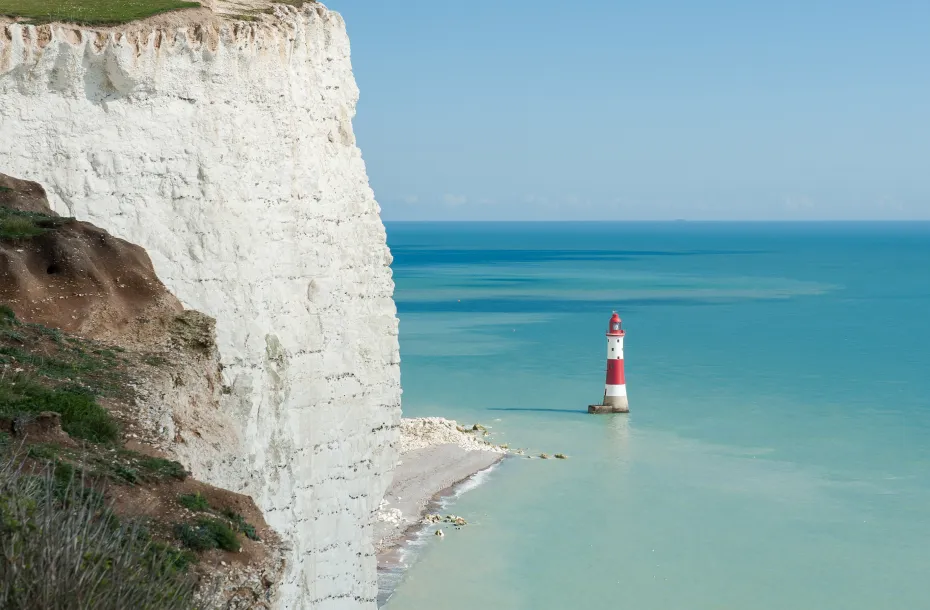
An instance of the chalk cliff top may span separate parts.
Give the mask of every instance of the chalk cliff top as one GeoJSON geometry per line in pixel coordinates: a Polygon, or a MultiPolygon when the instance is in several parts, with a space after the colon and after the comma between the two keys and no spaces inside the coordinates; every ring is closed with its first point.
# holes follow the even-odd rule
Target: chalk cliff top
{"type": "MultiPolygon", "coordinates": [[[[215,51],[224,44],[240,50],[281,49],[303,35],[297,32],[310,20],[320,19],[344,32],[344,23],[340,15],[315,0],[200,0],[201,7],[178,9],[123,23],[101,24],[100,19],[103,15],[109,19],[114,13],[111,9],[86,10],[93,18],[91,22],[43,20],[34,16],[42,13],[42,8],[33,9],[31,13],[22,8],[19,13],[33,18],[3,16],[4,11],[15,13],[10,7],[29,7],[44,0],[0,0],[0,76],[21,63],[37,60],[50,44],[67,43],[75,47],[88,48],[96,54],[113,51],[120,55],[118,63],[128,65],[143,55],[157,55],[162,51],[206,50],[215,51]]],[[[173,0],[150,0],[153,8],[175,5],[173,0]]],[[[85,0],[72,0],[77,6],[85,0]]]]}

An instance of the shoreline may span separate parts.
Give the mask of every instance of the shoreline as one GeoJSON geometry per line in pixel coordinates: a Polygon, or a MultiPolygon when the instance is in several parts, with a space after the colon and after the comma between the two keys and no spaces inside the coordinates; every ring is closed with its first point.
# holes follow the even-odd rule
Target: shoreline
{"type": "Polygon", "coordinates": [[[451,420],[441,418],[418,418],[402,420],[399,459],[392,482],[374,516],[374,534],[379,580],[379,606],[385,603],[409,566],[406,560],[411,546],[424,539],[423,531],[433,524],[424,517],[442,509],[445,502],[463,493],[462,488],[477,475],[494,469],[509,454],[506,449],[483,440],[484,429],[478,426],[468,431],[451,420]]]}
{"type": "Polygon", "coordinates": [[[424,530],[436,524],[425,519],[427,515],[440,513],[448,500],[453,499],[472,488],[461,490],[478,475],[493,471],[508,455],[489,453],[487,464],[459,479],[447,486],[434,492],[428,499],[423,509],[418,513],[416,521],[397,528],[397,534],[385,539],[376,549],[379,570],[391,570],[408,567],[403,562],[403,556],[409,543],[416,541],[424,530]]]}

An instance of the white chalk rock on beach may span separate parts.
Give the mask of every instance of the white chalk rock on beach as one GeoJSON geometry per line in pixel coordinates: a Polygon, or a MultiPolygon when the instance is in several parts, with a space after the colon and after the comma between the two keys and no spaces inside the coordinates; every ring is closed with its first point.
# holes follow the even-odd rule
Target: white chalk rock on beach
{"type": "MultiPolygon", "coordinates": [[[[399,450],[401,454],[423,448],[446,444],[455,445],[470,451],[489,451],[497,453],[507,453],[506,449],[479,438],[475,433],[463,432],[461,428],[456,421],[439,417],[425,417],[423,418],[405,418],[401,420],[399,450]]],[[[483,430],[484,428],[476,424],[475,430],[483,430]]]]}

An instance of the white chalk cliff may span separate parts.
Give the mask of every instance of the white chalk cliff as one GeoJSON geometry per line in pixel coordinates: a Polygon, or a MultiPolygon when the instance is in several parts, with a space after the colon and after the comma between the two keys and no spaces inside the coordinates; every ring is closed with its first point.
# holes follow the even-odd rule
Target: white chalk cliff
{"type": "Polygon", "coordinates": [[[206,439],[188,461],[197,478],[254,497],[269,523],[290,543],[289,568],[278,602],[280,608],[348,609],[375,608],[376,564],[371,537],[371,514],[378,508],[395,462],[400,405],[399,355],[389,251],[379,213],[351,127],[358,94],[351,68],[348,39],[342,17],[315,3],[299,7],[277,5],[253,21],[238,21],[194,10],[188,23],[176,14],[122,27],[93,29],[57,24],[39,27],[0,22],[0,172],[42,183],[56,212],[93,223],[146,248],[162,281],[186,306],[216,317],[217,341],[223,369],[220,409],[233,423],[238,442],[213,447],[206,439]]]}

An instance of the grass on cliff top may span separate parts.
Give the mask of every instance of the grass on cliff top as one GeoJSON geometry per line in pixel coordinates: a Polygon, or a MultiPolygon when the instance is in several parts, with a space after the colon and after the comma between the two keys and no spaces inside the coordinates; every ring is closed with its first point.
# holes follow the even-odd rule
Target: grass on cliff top
{"type": "Polygon", "coordinates": [[[0,206],[0,239],[23,239],[41,235],[73,220],[65,217],[55,217],[39,213],[22,211],[0,206]]]}
{"type": "Polygon", "coordinates": [[[87,24],[114,24],[130,22],[173,10],[188,8],[200,8],[200,3],[180,0],[0,0],[0,15],[23,18],[38,23],[43,23],[60,21],[87,24]]]}

